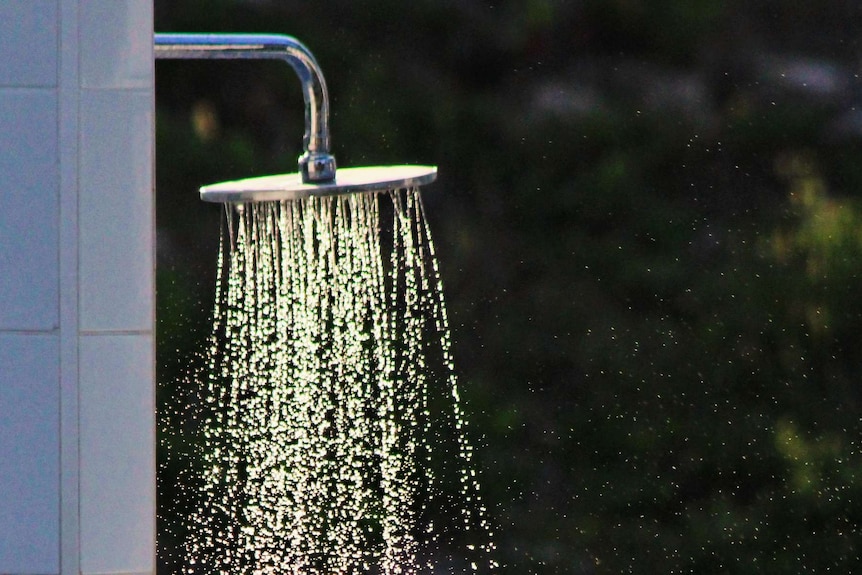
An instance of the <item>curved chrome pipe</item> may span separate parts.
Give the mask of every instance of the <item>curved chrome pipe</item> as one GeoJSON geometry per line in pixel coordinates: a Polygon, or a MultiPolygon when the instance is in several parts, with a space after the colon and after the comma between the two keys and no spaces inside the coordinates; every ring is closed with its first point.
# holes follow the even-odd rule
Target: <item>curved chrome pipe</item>
{"type": "Polygon", "coordinates": [[[156,33],[154,37],[154,50],[156,59],[279,59],[287,62],[296,72],[301,82],[305,107],[305,132],[303,142],[304,152],[299,159],[299,169],[303,183],[328,182],[335,180],[336,165],[334,157],[329,153],[330,145],[328,125],[329,115],[329,100],[326,85],[321,71],[312,53],[300,42],[291,36],[268,34],[214,34],[156,33]]]}

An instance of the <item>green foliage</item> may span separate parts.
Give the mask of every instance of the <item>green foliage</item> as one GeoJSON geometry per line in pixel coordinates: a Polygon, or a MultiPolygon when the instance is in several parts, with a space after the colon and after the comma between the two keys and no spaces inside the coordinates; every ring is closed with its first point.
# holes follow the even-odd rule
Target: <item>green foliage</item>
{"type": "MultiPolygon", "coordinates": [[[[440,178],[425,195],[455,329],[456,353],[491,508],[500,524],[499,543],[506,573],[748,573],[855,572],[862,542],[862,439],[859,347],[862,330],[862,150],[852,138],[830,135],[826,128],[850,104],[845,98],[805,96],[770,83],[760,66],[760,48],[853,63],[853,16],[838,2],[806,6],[794,3],[606,0],[571,3],[550,1],[370,3],[222,2],[157,2],[157,29],[279,31],[297,35],[317,54],[333,96],[333,140],[340,165],[412,162],[440,164],[440,178]],[[694,112],[680,111],[678,93],[693,94],[694,112]],[[550,93],[559,107],[549,109],[538,95],[550,93]]],[[[208,262],[214,266],[218,210],[197,204],[196,186],[223,179],[292,169],[303,124],[288,70],[159,63],[158,153],[159,227],[188,257],[160,267],[160,339],[173,340],[167,329],[183,330],[195,306],[177,304],[209,297],[208,262]],[[208,113],[218,129],[200,127],[208,113]]],[[[160,370],[162,400],[174,397],[175,368],[160,370]]],[[[160,346],[160,364],[173,365],[172,345],[160,346]]]]}

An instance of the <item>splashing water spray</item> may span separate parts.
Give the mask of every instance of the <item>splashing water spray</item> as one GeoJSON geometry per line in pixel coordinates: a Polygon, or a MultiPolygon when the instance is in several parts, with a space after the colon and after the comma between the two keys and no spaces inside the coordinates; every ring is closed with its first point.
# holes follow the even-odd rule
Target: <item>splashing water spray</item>
{"type": "Polygon", "coordinates": [[[206,372],[196,378],[199,393],[189,415],[199,427],[195,504],[188,518],[182,571],[187,574],[397,575],[497,572],[493,541],[474,466],[472,449],[464,433],[448,323],[436,258],[418,187],[436,179],[436,166],[391,166],[338,169],[330,152],[328,95],[321,71],[309,50],[290,36],[235,34],[155,34],[155,55],[163,59],[284,59],[297,72],[303,88],[306,129],[297,173],[219,183],[200,188],[201,199],[226,204],[226,232],[222,236],[212,335],[205,356],[206,372]]]}

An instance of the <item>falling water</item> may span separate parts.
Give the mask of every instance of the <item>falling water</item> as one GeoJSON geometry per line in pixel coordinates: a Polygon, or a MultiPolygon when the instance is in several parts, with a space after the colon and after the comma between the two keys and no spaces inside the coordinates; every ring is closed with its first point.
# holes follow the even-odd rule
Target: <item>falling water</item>
{"type": "Polygon", "coordinates": [[[189,517],[185,574],[225,573],[318,575],[468,573],[494,572],[493,543],[474,468],[472,448],[465,437],[448,324],[434,249],[418,189],[392,192],[230,206],[220,255],[214,321],[197,410],[202,441],[199,503],[189,517]]]}

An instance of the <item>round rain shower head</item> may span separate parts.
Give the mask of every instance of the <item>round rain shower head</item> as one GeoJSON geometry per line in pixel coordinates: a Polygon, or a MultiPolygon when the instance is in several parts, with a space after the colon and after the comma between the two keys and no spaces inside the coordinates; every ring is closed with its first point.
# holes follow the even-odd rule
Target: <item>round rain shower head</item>
{"type": "Polygon", "coordinates": [[[360,192],[379,192],[389,190],[417,187],[434,181],[437,175],[437,166],[409,165],[338,168],[334,181],[318,183],[304,183],[301,174],[296,173],[258,177],[225,182],[205,186],[200,189],[200,198],[207,202],[230,203],[256,202],[290,200],[316,196],[320,197],[360,192]]]}

